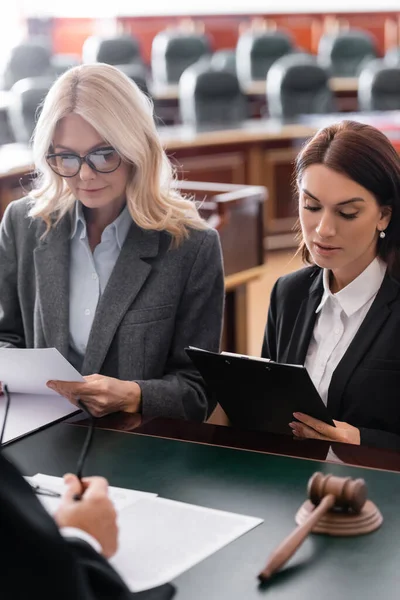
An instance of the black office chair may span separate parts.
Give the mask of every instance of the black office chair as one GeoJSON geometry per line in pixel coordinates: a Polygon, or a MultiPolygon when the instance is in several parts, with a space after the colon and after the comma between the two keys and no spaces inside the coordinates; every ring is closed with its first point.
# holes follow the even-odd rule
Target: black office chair
{"type": "Polygon", "coordinates": [[[248,117],[246,99],[240,88],[237,76],[229,70],[213,68],[209,63],[202,62],[194,65],[185,70],[180,79],[179,86],[179,100],[181,116],[183,124],[199,127],[214,125],[229,125],[240,122],[248,117]]]}
{"type": "Polygon", "coordinates": [[[3,88],[9,90],[18,81],[27,77],[48,76],[57,76],[51,62],[51,53],[49,49],[39,42],[33,41],[27,41],[13,47],[9,52],[4,62],[4,66],[2,75],[3,83],[3,88]]]}
{"type": "Polygon", "coordinates": [[[110,37],[91,36],[86,39],[83,45],[82,52],[82,59],[83,63],[101,62],[117,66],[123,64],[143,64],[140,48],[138,41],[131,35],[124,34],[110,37]]]}
{"type": "Polygon", "coordinates": [[[211,50],[209,40],[205,35],[199,34],[191,34],[184,32],[167,30],[157,34],[153,40],[151,54],[151,67],[154,84],[160,86],[178,83],[181,76],[185,69],[195,63],[200,59],[211,54],[211,50]]]}
{"type": "Polygon", "coordinates": [[[56,76],[58,76],[62,74],[66,71],[72,68],[81,64],[80,56],[75,54],[65,54],[59,53],[61,54],[54,54],[51,58],[51,64],[56,76]]]}
{"type": "Polygon", "coordinates": [[[8,109],[8,117],[13,136],[16,142],[23,143],[28,143],[30,140],[40,113],[41,105],[49,90],[54,80],[54,77],[44,76],[39,77],[33,77],[20,80],[13,85],[10,92],[11,96],[10,103],[8,109]]]}
{"type": "Polygon", "coordinates": [[[276,61],[269,71],[266,80],[266,95],[269,115],[274,118],[285,119],[294,118],[302,114],[320,114],[334,112],[336,108],[334,98],[329,86],[329,80],[327,71],[317,64],[316,59],[309,55],[300,53],[282,57],[276,61]]]}
{"type": "Polygon", "coordinates": [[[386,63],[391,66],[400,64],[400,46],[396,46],[391,48],[385,53],[384,59],[385,63],[386,63]]]}
{"type": "Polygon", "coordinates": [[[140,64],[119,64],[121,65],[114,65],[120,70],[128,77],[137,84],[140,90],[149,96],[148,76],[147,71],[145,66],[140,64]]]}
{"type": "Polygon", "coordinates": [[[400,63],[396,66],[387,66],[383,61],[375,60],[360,73],[358,87],[358,101],[360,110],[367,111],[375,111],[400,110],[400,63]]]}
{"type": "Polygon", "coordinates": [[[356,77],[362,69],[371,60],[377,58],[377,52],[374,39],[368,32],[351,29],[353,30],[342,31],[334,35],[330,34],[325,35],[321,38],[318,49],[318,62],[325,68],[329,69],[331,76],[336,77],[356,77]]]}
{"type": "Polygon", "coordinates": [[[283,31],[247,31],[239,37],[236,49],[236,65],[238,77],[241,84],[244,87],[248,86],[252,81],[260,80],[264,80],[270,68],[275,61],[281,57],[292,52],[294,49],[290,36],[283,31]]]}

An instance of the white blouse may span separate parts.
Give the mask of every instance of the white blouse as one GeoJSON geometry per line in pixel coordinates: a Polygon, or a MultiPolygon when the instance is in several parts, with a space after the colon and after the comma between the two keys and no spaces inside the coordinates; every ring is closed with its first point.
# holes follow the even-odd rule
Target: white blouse
{"type": "Polygon", "coordinates": [[[311,378],[323,401],[327,404],[329,386],[333,373],[338,365],[358,330],[372,304],[383,281],[386,271],[386,264],[376,257],[365,270],[354,280],[339,292],[332,294],[329,288],[329,270],[324,268],[323,279],[324,293],[321,301],[316,311],[317,317],[305,361],[305,365],[311,378]]]}

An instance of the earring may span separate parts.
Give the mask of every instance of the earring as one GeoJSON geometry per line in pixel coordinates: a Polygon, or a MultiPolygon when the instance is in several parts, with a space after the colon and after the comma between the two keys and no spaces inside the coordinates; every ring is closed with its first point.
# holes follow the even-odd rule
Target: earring
{"type": "Polygon", "coordinates": [[[383,231],[380,231],[379,237],[382,239],[385,238],[386,234],[385,231],[381,230],[383,231]]]}

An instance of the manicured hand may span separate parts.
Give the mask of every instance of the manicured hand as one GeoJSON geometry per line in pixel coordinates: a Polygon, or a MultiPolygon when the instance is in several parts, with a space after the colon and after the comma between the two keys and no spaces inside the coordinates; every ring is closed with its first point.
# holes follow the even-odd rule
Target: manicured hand
{"type": "Polygon", "coordinates": [[[294,436],[301,438],[308,438],[352,444],[360,445],[360,433],[359,429],[345,422],[338,421],[334,420],[335,427],[304,414],[295,412],[293,415],[298,421],[294,421],[289,424],[292,430],[294,436]]]}
{"type": "Polygon", "coordinates": [[[131,413],[136,413],[140,411],[141,407],[141,390],[137,382],[125,381],[110,377],[96,374],[84,377],[85,382],[71,382],[55,380],[47,382],[47,386],[61,395],[67,398],[72,404],[76,405],[79,400],[83,402],[93,416],[100,417],[114,412],[123,411],[131,413]]]}

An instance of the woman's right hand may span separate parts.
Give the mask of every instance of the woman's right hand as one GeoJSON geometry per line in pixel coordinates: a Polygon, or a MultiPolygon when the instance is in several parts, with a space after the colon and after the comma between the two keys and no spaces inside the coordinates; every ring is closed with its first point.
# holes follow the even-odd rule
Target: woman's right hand
{"type": "Polygon", "coordinates": [[[59,507],[54,516],[55,520],[60,527],[74,527],[82,530],[93,536],[101,545],[103,554],[107,559],[115,554],[118,544],[118,536],[117,515],[113,504],[108,495],[108,483],[103,477],[89,477],[82,480],[84,489],[82,490],[81,483],[75,475],[69,474],[64,477],[66,489],[59,507]],[[75,494],[82,495],[79,501],[74,500],[75,494]]]}

